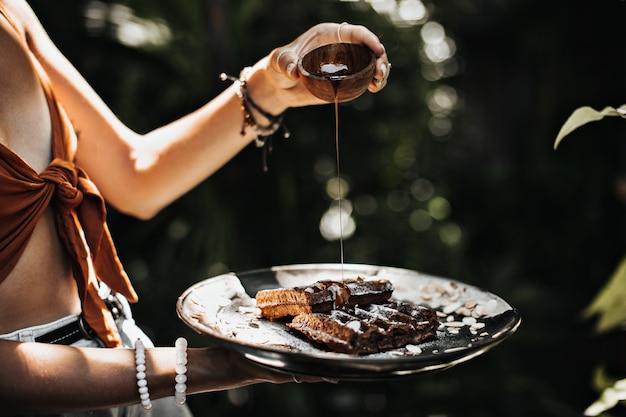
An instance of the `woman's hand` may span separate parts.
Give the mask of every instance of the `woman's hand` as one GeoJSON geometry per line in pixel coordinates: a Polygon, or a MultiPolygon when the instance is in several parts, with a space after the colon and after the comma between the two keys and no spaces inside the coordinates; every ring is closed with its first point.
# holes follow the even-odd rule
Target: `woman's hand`
{"type": "Polygon", "coordinates": [[[234,352],[230,351],[227,354],[231,364],[231,369],[237,370],[241,376],[245,375],[249,375],[248,380],[243,384],[254,383],[272,383],[276,384],[293,383],[317,383],[321,382],[334,383],[338,383],[338,379],[323,377],[289,373],[262,366],[234,352]]]}
{"type": "Polygon", "coordinates": [[[336,42],[344,42],[364,44],[373,52],[376,58],[376,69],[372,80],[368,87],[369,92],[375,93],[380,90],[386,85],[391,67],[384,46],[376,35],[363,26],[344,23],[321,23],[311,28],[287,45],[275,49],[265,58],[255,65],[255,69],[263,69],[264,81],[256,82],[253,75],[248,84],[251,96],[257,101],[263,101],[277,113],[283,111],[289,107],[297,107],[315,104],[321,104],[325,102],[315,97],[308,91],[300,80],[301,75],[297,67],[297,61],[303,54],[316,47],[324,44],[336,42]]]}
{"type": "Polygon", "coordinates": [[[264,383],[282,384],[287,383],[317,383],[321,382],[338,383],[337,379],[315,376],[299,375],[272,369],[258,364],[231,350],[217,347],[188,349],[190,361],[188,367],[188,392],[193,393],[230,389],[250,385],[264,383]]]}

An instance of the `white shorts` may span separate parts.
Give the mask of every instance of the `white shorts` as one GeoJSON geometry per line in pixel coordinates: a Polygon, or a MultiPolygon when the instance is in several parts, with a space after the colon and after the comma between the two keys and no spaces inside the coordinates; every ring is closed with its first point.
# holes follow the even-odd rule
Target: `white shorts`
{"type": "MultiPolygon", "coordinates": [[[[146,347],[154,347],[153,343],[148,337],[136,324],[129,305],[126,299],[122,295],[115,294],[118,310],[118,316],[115,321],[122,340],[122,347],[133,347],[136,340],[141,339],[146,347]]],[[[37,342],[39,338],[45,337],[51,333],[66,326],[72,327],[72,323],[79,323],[82,318],[78,315],[70,315],[48,323],[33,326],[17,330],[10,333],[0,335],[0,339],[24,342],[37,342]]],[[[104,347],[104,344],[97,338],[89,336],[85,331],[84,337],[72,343],[54,342],[79,347],[104,347]]],[[[77,329],[83,326],[73,326],[77,329]]],[[[73,330],[74,333],[79,330],[73,330]]],[[[61,340],[64,336],[59,337],[61,340]]]]}

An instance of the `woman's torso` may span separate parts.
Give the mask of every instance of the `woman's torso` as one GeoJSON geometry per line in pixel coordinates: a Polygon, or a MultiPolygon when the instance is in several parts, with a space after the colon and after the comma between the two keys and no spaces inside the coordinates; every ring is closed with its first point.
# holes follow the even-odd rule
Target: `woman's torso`
{"type": "MultiPolygon", "coordinates": [[[[22,256],[7,278],[0,283],[0,335],[17,329],[51,321],[66,315],[80,312],[80,303],[66,253],[57,235],[53,213],[48,209],[37,225],[22,256]]],[[[52,159],[50,113],[40,81],[29,57],[18,42],[14,31],[0,14],[0,100],[0,144],[17,154],[38,173],[46,168],[52,159]]]]}

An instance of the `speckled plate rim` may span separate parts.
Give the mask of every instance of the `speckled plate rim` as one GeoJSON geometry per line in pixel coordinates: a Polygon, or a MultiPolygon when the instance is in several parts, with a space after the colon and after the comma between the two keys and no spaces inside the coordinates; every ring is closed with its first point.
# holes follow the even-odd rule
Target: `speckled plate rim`
{"type": "MultiPolygon", "coordinates": [[[[322,263],[318,264],[298,264],[278,266],[235,273],[231,272],[206,279],[193,285],[181,294],[176,305],[177,313],[182,321],[195,331],[206,336],[216,344],[233,350],[258,364],[289,373],[324,377],[343,380],[373,380],[443,370],[476,357],[491,349],[515,332],[522,322],[517,310],[500,297],[492,293],[459,281],[435,276],[408,269],[364,264],[344,264],[322,263]],[[389,279],[394,286],[394,298],[412,302],[423,303],[422,294],[416,295],[428,284],[450,285],[462,289],[467,298],[478,299],[489,302],[496,306],[491,314],[483,319],[485,327],[481,333],[487,333],[483,338],[465,331],[454,336],[440,331],[438,339],[419,345],[423,351],[418,354],[396,354],[392,352],[359,356],[330,352],[311,345],[306,349],[295,349],[290,347],[262,344],[234,338],[228,334],[229,329],[220,323],[208,325],[193,313],[197,307],[193,298],[204,291],[211,290],[211,295],[228,299],[234,295],[224,289],[224,282],[237,279],[248,297],[254,297],[257,291],[263,289],[307,285],[321,279],[338,279],[342,276],[348,278],[356,275],[389,279]]],[[[220,321],[220,310],[209,313],[208,320],[220,321]]]]}

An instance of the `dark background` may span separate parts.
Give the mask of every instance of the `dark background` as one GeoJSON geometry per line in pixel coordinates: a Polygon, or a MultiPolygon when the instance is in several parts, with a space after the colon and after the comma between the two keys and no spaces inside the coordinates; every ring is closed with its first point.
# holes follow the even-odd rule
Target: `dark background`
{"type": "MultiPolygon", "coordinates": [[[[437,80],[426,80],[419,25],[400,27],[362,1],[241,0],[127,1],[136,16],[166,23],[174,36],[162,47],[132,47],[119,42],[112,13],[87,31],[84,8],[89,4],[111,12],[113,3],[31,1],[54,40],[123,120],[138,131],[147,131],[195,109],[227,86],[217,78],[222,70],[233,75],[319,21],[364,23],[383,39],[394,67],[386,90],[340,106],[341,173],[349,181],[351,201],[365,196],[378,203],[372,213],[354,213],[358,231],[345,242],[345,262],[398,266],[465,281],[502,296],[521,312],[521,329],[494,350],[444,372],[379,382],[301,385],[264,385],[194,396],[188,400],[197,416],[272,414],[307,416],[579,416],[597,396],[592,382],[595,366],[607,362],[615,374],[623,377],[619,339],[597,336],[581,314],[625,254],[624,195],[618,186],[623,181],[625,122],[617,117],[577,129],[555,152],[552,145],[561,125],[575,108],[586,105],[599,109],[625,102],[624,1],[469,0],[428,2],[429,20],[441,23],[456,46],[456,74],[437,80]],[[416,200],[411,192],[417,178],[432,182],[434,195],[449,202],[450,214],[422,232],[410,227],[411,212],[428,208],[428,201],[416,200]],[[431,115],[425,98],[441,85],[454,87],[460,102],[451,115],[453,130],[441,138],[427,129],[431,115]],[[450,230],[461,232],[459,241],[441,239],[450,230]]],[[[261,152],[251,145],[212,177],[149,221],[134,220],[109,209],[110,227],[120,254],[142,299],[135,309],[136,319],[160,345],[172,345],[176,336],[185,335],[195,347],[210,343],[184,326],[175,314],[176,297],[195,282],[226,271],[239,271],[293,263],[338,262],[339,243],[324,241],[318,230],[319,221],[330,202],[323,189],[328,178],[314,168],[335,157],[333,107],[329,105],[289,110],[285,120],[293,135],[288,141],[275,137],[267,174],[261,171],[261,152]]]]}

